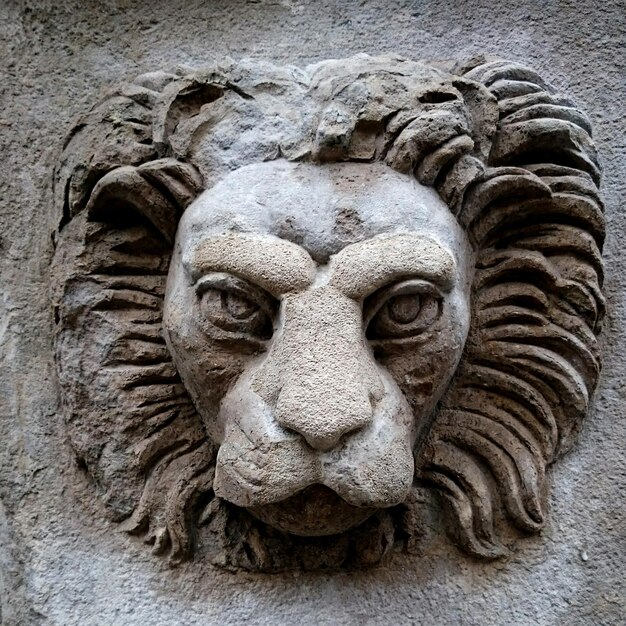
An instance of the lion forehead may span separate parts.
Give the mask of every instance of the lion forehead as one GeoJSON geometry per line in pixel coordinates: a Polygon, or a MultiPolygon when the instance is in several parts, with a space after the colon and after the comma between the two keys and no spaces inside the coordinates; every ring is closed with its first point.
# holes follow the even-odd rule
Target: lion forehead
{"type": "Polygon", "coordinates": [[[214,187],[203,192],[186,210],[179,227],[179,236],[191,242],[205,236],[228,233],[260,233],[271,234],[302,246],[317,262],[322,263],[351,243],[394,232],[426,232],[440,240],[460,258],[472,253],[465,232],[433,189],[420,184],[412,177],[399,173],[380,163],[366,164],[345,163],[320,166],[307,163],[293,163],[280,160],[243,167],[226,176],[214,187]]]}

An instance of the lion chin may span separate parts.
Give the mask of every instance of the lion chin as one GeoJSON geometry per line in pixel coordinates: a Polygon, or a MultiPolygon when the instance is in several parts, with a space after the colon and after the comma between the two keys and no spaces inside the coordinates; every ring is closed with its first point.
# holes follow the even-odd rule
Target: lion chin
{"type": "Polygon", "coordinates": [[[247,509],[252,515],[261,521],[281,531],[296,535],[311,537],[340,534],[358,526],[367,520],[378,509],[370,507],[360,507],[348,503],[333,490],[321,484],[314,484],[279,502],[258,506],[251,507],[247,509]]]}

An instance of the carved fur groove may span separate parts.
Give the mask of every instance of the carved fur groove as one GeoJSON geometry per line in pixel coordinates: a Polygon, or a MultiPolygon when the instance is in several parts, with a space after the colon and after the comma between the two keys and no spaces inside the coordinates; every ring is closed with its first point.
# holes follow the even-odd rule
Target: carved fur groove
{"type": "MultiPolygon", "coordinates": [[[[430,454],[424,456],[424,478],[439,488],[449,502],[457,521],[456,535],[462,546],[479,556],[499,556],[503,550],[493,531],[494,494],[500,499],[510,522],[523,531],[539,531],[544,523],[545,468],[572,445],[584,417],[600,370],[595,333],[605,308],[601,285],[602,206],[596,188],[600,170],[591,140],[588,119],[567,99],[554,93],[534,72],[508,62],[482,63],[464,75],[484,84],[498,101],[499,119],[485,170],[468,184],[458,214],[480,251],[475,266],[473,322],[460,375],[446,397],[431,434],[430,454]],[[458,461],[466,453],[480,461],[479,466],[458,461]],[[495,478],[496,494],[489,488],[495,478]]],[[[445,178],[439,184],[443,190],[450,185],[445,178]]]]}
{"type": "MultiPolygon", "coordinates": [[[[598,187],[601,172],[587,116],[531,70],[515,63],[482,58],[444,69],[397,58],[360,56],[301,69],[241,62],[186,72],[148,74],[118,88],[80,120],[68,139],[55,175],[55,196],[63,212],[55,261],[56,357],[70,442],[79,461],[85,464],[113,519],[176,563],[192,555],[200,543],[213,561],[225,567],[272,571],[286,567],[319,568],[375,564],[414,532],[405,505],[381,511],[347,536],[305,540],[283,535],[213,495],[216,451],[177,371],[162,334],[163,298],[178,221],[191,201],[229,172],[249,164],[280,159],[311,163],[379,161],[435,189],[468,234],[475,256],[470,330],[457,372],[432,419],[432,427],[416,451],[416,483],[431,488],[443,502],[450,535],[467,553],[487,559],[507,554],[510,531],[539,532],[546,521],[546,468],[575,443],[597,382],[600,364],[596,338],[604,312],[602,252],[604,221],[598,187]]],[[[224,386],[232,383],[224,369],[224,386]]]]}

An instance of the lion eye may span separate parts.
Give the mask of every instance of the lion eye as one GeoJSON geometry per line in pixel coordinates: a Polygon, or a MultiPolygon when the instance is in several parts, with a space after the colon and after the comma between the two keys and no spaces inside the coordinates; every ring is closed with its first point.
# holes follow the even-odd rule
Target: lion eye
{"type": "Polygon", "coordinates": [[[269,339],[273,333],[273,317],[276,307],[276,302],[271,296],[259,288],[233,276],[225,274],[213,274],[202,278],[196,286],[199,299],[200,312],[204,321],[210,324],[209,329],[213,327],[238,335],[242,338],[269,339]]]}
{"type": "Polygon", "coordinates": [[[259,305],[235,293],[222,291],[222,305],[230,314],[234,318],[238,320],[245,320],[255,313],[259,309],[259,305]]]}
{"type": "Polygon", "coordinates": [[[420,280],[408,280],[385,288],[369,297],[365,303],[366,338],[373,340],[400,339],[416,336],[428,329],[440,317],[442,302],[442,297],[433,285],[420,280]]]}
{"type": "Polygon", "coordinates": [[[387,304],[390,318],[395,322],[399,324],[407,324],[412,322],[417,318],[421,307],[420,296],[417,294],[404,295],[396,296],[390,299],[387,304]]]}

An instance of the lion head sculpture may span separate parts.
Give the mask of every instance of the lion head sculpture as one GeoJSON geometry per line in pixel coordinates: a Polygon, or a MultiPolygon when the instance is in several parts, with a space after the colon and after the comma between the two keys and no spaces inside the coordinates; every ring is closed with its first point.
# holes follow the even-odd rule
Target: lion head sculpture
{"type": "Polygon", "coordinates": [[[228,62],[205,70],[147,74],[115,91],[78,122],[66,143],[55,177],[56,200],[63,209],[55,259],[56,358],[70,441],[79,463],[89,472],[113,519],[176,563],[198,551],[222,567],[267,570],[373,565],[415,533],[416,491],[436,494],[448,533],[467,553],[486,558],[502,557],[514,532],[540,532],[545,520],[546,468],[573,444],[600,373],[596,337],[603,310],[601,250],[604,224],[598,189],[600,172],[587,117],[531,70],[511,62],[481,58],[462,65],[428,65],[398,58],[359,56],[298,69],[253,62],[228,62]]]}

